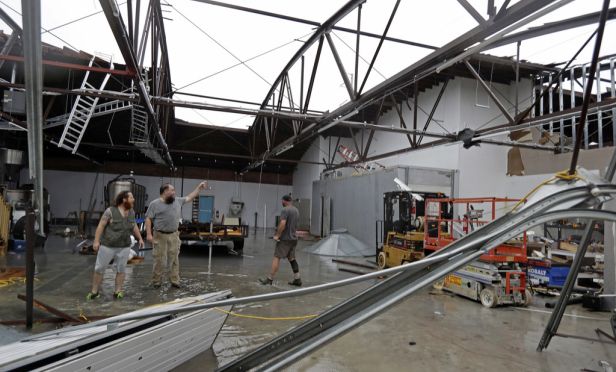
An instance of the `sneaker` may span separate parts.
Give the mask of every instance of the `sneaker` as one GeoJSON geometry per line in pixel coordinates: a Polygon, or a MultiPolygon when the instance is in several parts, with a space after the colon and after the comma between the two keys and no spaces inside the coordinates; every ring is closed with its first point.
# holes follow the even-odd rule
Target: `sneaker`
{"type": "Polygon", "coordinates": [[[273,280],[269,278],[265,277],[267,278],[260,278],[258,279],[261,284],[264,285],[271,285],[273,284],[273,280]]]}
{"type": "Polygon", "coordinates": [[[302,286],[302,282],[301,279],[295,279],[292,281],[287,283],[290,284],[288,285],[300,287],[302,286]]]}
{"type": "Polygon", "coordinates": [[[97,293],[89,292],[86,296],[86,300],[88,300],[88,301],[96,299],[100,297],[100,293],[98,291],[97,293]]]}
{"type": "Polygon", "coordinates": [[[124,297],[124,292],[122,291],[117,291],[119,292],[114,292],[113,297],[115,299],[123,299],[124,297]]]}
{"type": "Polygon", "coordinates": [[[177,289],[181,288],[181,287],[180,283],[171,283],[171,285],[172,287],[177,289]]]}

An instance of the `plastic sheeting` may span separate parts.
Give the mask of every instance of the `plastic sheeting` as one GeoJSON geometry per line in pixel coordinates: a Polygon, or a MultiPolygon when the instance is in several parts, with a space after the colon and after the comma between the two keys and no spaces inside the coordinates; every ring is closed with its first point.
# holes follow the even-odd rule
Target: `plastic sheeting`
{"type": "Polygon", "coordinates": [[[375,252],[375,247],[370,247],[354,237],[345,229],[331,230],[331,234],[326,238],[313,245],[306,248],[306,251],[313,254],[326,256],[347,257],[355,257],[374,256],[375,252]]]}

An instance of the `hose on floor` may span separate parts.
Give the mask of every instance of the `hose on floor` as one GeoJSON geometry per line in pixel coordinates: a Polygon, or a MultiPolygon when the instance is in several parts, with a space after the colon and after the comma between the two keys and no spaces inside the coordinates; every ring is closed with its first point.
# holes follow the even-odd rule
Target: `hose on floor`
{"type": "Polygon", "coordinates": [[[284,321],[301,320],[305,320],[314,318],[318,316],[318,314],[306,315],[302,316],[280,317],[269,317],[259,316],[253,315],[241,314],[234,312],[225,310],[221,308],[214,308],[214,310],[233,316],[241,318],[254,319],[258,320],[275,321],[284,321]]]}

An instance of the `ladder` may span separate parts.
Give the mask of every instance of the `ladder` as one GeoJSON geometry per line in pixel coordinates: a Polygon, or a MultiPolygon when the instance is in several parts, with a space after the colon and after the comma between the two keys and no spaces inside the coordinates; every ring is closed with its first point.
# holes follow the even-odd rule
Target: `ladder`
{"type": "Polygon", "coordinates": [[[139,104],[134,104],[132,108],[131,115],[131,123],[130,138],[129,142],[135,144],[141,144],[149,142],[148,132],[148,119],[147,114],[144,107],[139,104]]]}
{"type": "MultiPolygon", "coordinates": [[[[61,138],[58,142],[58,146],[70,151],[74,154],[76,153],[99,99],[98,97],[94,97],[78,95],[76,99],[63,131],[61,138]]],[[[105,87],[111,75],[110,72],[106,74],[101,84],[98,88],[94,86],[88,81],[90,77],[90,71],[86,71],[83,81],[80,88],[86,90],[102,91],[105,87]]],[[[91,67],[97,57],[96,53],[90,61],[88,66],[91,67]]],[[[114,67],[111,56],[109,62],[111,70],[114,67]]]]}
{"type": "MultiPolygon", "coordinates": [[[[110,114],[121,111],[131,109],[133,104],[130,101],[118,100],[111,101],[97,104],[94,108],[91,117],[92,118],[105,115],[110,114]]],[[[57,116],[47,119],[44,128],[45,129],[66,125],[70,116],[70,113],[57,116]]]]}

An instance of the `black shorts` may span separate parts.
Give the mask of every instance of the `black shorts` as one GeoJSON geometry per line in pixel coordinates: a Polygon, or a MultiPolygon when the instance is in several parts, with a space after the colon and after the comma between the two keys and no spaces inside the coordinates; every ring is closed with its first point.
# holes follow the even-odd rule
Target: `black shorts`
{"type": "Polygon", "coordinates": [[[291,260],[295,259],[295,249],[297,245],[297,240],[281,240],[276,243],[275,251],[274,256],[278,258],[287,258],[291,260]]]}

